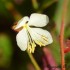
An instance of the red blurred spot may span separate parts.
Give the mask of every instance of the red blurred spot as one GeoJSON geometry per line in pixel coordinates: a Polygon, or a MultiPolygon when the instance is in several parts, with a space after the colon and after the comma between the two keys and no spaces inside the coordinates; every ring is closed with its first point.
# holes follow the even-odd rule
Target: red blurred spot
{"type": "Polygon", "coordinates": [[[23,3],[24,0],[14,0],[15,3],[19,5],[23,3]]]}
{"type": "Polygon", "coordinates": [[[70,47],[66,47],[64,50],[64,53],[70,52],[70,47]]]}
{"type": "Polygon", "coordinates": [[[66,46],[65,50],[64,48],[64,53],[70,52],[70,40],[66,40],[65,44],[66,46]]]}
{"type": "Polygon", "coordinates": [[[69,47],[70,47],[70,40],[66,40],[66,46],[69,47]]]}

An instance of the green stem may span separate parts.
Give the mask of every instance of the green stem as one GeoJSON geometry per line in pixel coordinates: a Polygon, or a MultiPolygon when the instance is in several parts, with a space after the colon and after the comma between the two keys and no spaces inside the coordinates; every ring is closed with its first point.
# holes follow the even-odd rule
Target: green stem
{"type": "Polygon", "coordinates": [[[32,54],[31,53],[30,54],[28,50],[27,52],[28,54],[36,70],[41,70],[34,58],[32,54]]]}
{"type": "Polygon", "coordinates": [[[37,0],[32,0],[32,3],[35,10],[37,10],[39,6],[38,7],[38,3],[37,0]]]}

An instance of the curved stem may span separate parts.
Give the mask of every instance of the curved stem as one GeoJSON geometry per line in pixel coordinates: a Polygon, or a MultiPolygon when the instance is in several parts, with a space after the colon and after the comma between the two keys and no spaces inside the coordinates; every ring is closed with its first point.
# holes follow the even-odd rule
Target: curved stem
{"type": "Polygon", "coordinates": [[[63,38],[64,32],[64,23],[61,24],[61,25],[60,38],[60,48],[61,54],[61,58],[62,70],[65,70],[65,65],[64,52],[64,47],[63,40],[64,36],[63,38]]]}
{"type": "Polygon", "coordinates": [[[31,53],[30,54],[28,50],[27,52],[28,54],[36,70],[41,70],[34,58],[32,54],[31,53]]]}
{"type": "Polygon", "coordinates": [[[63,8],[62,19],[60,32],[60,45],[61,57],[61,61],[62,67],[61,65],[62,70],[65,70],[65,62],[64,55],[65,57],[64,52],[64,29],[65,19],[67,7],[67,0],[64,0],[63,8]]]}

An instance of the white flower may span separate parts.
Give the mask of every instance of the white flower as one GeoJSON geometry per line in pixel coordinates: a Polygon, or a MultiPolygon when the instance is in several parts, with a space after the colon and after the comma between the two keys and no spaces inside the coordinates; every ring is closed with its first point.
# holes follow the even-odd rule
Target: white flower
{"type": "Polygon", "coordinates": [[[34,13],[32,14],[31,14],[30,18],[26,16],[24,17],[20,20],[15,28],[15,30],[20,28],[23,27],[22,30],[20,30],[16,37],[17,44],[22,51],[25,51],[27,49],[30,53],[34,53],[34,51],[37,43],[39,46],[45,46],[52,43],[53,42],[51,34],[46,30],[44,30],[40,28],[34,28],[30,26],[41,27],[42,27],[46,26],[49,21],[49,20],[48,16],[47,16],[43,14],[34,13]]]}

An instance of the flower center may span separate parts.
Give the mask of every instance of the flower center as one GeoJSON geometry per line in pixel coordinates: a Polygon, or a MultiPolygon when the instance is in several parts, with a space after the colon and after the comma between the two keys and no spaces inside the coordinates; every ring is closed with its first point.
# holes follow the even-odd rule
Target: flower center
{"type": "Polygon", "coordinates": [[[28,24],[26,24],[22,27],[25,28],[27,30],[28,40],[28,45],[27,49],[30,53],[34,53],[34,52],[36,45],[34,41],[32,40],[29,29],[30,27],[29,28],[28,24]]]}
{"type": "Polygon", "coordinates": [[[23,24],[23,28],[26,28],[27,30],[28,26],[26,23],[24,26],[23,24]]]}
{"type": "Polygon", "coordinates": [[[29,38],[27,50],[31,53],[35,53],[34,52],[36,45],[34,41],[33,41],[29,32],[30,31],[27,31],[28,33],[27,32],[28,36],[28,40],[29,38]]]}

